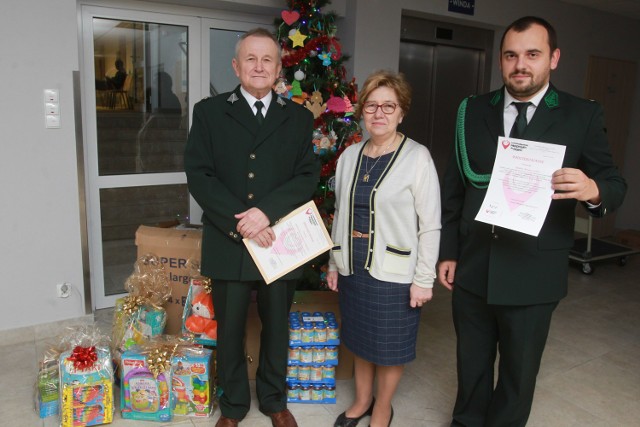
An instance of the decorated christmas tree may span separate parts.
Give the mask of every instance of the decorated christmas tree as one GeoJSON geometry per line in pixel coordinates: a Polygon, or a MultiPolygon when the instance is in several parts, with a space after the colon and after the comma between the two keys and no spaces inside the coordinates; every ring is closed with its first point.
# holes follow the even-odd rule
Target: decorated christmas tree
{"type": "MultiPolygon", "coordinates": [[[[361,131],[358,121],[353,118],[354,105],[357,101],[357,87],[354,79],[346,81],[346,71],[342,63],[349,58],[344,55],[339,41],[336,37],[336,14],[332,12],[323,13],[321,9],[329,4],[330,0],[286,0],[288,9],[283,10],[275,22],[276,29],[275,33],[282,46],[282,74],[276,83],[276,92],[281,96],[289,98],[303,105],[313,113],[315,119],[313,136],[314,150],[319,157],[322,165],[320,180],[314,196],[314,200],[329,230],[332,223],[335,198],[334,192],[336,161],[345,148],[361,139],[361,131]]],[[[321,289],[326,287],[325,275],[327,255],[316,260],[307,267],[300,287],[306,289],[321,289]]]]}

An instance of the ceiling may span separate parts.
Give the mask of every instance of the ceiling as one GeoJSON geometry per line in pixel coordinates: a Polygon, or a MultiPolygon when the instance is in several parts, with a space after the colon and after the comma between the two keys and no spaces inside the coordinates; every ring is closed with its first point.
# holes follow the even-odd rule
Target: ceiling
{"type": "Polygon", "coordinates": [[[560,0],[560,1],[607,12],[614,14],[621,15],[630,18],[640,20],[640,0],[560,0]]]}

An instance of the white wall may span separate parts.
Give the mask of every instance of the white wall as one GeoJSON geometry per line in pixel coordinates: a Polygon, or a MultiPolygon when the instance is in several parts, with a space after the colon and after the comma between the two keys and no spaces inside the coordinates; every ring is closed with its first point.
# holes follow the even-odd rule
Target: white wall
{"type": "MultiPolygon", "coordinates": [[[[79,69],[77,0],[30,0],[12,3],[0,13],[0,67],[4,83],[0,112],[0,233],[2,244],[0,248],[0,294],[4,297],[0,314],[0,331],[83,316],[83,288],[77,166],[72,93],[72,71],[79,69]],[[59,88],[62,125],[60,129],[44,129],[43,89],[59,88]],[[69,299],[56,298],[55,285],[61,282],[73,283],[75,291],[69,299]]],[[[433,18],[465,23],[500,30],[523,14],[537,14],[548,18],[558,29],[562,51],[560,69],[552,78],[560,88],[581,95],[583,90],[588,54],[638,61],[640,54],[640,26],[637,22],[548,0],[525,1],[499,0],[478,0],[475,17],[448,13],[446,1],[398,0],[335,0],[329,8],[347,14],[340,22],[339,34],[351,59],[348,67],[361,83],[372,70],[380,68],[397,69],[401,14],[403,9],[429,14],[433,18]]],[[[640,170],[636,165],[640,149],[636,142],[640,136],[640,86],[639,82],[627,154],[626,176],[630,182],[630,192],[618,218],[618,227],[640,229],[640,218],[635,213],[639,203],[640,170]]],[[[237,11],[252,8],[253,13],[276,13],[286,7],[286,0],[248,0],[234,1],[212,0],[158,0],[157,3],[178,3],[198,7],[228,7],[237,11]]],[[[166,6],[178,14],[184,7],[154,4],[150,10],[166,6]]],[[[499,73],[494,65],[492,87],[500,86],[499,73]]],[[[106,0],[94,0],[96,4],[111,4],[106,0]]]]}
{"type": "Polygon", "coordinates": [[[82,279],[77,165],[73,109],[72,70],[78,70],[77,12],[75,0],[38,0],[6,3],[0,16],[0,66],[3,84],[0,106],[0,182],[0,233],[2,243],[0,247],[0,291],[3,301],[0,313],[0,330],[70,318],[84,315],[81,293],[77,292],[67,299],[56,298],[55,283],[69,282],[82,292],[82,279]],[[61,129],[45,129],[43,89],[60,89],[61,129]]]}

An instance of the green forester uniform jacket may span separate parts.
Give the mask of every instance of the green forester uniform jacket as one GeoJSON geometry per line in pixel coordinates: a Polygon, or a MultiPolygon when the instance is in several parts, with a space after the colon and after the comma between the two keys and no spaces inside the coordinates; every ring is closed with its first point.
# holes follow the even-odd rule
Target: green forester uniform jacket
{"type": "MultiPolygon", "coordinates": [[[[248,281],[259,280],[261,276],[236,229],[238,221],[234,216],[254,206],[265,213],[272,224],[300,205],[310,200],[317,185],[319,174],[319,164],[313,152],[312,138],[313,116],[311,112],[292,101],[279,97],[274,93],[263,124],[259,125],[239,86],[234,91],[200,101],[194,107],[192,124],[185,152],[185,168],[190,192],[203,210],[203,234],[201,272],[214,280],[248,281]]],[[[301,274],[299,268],[282,279],[297,278],[301,274]]]]}
{"type": "MultiPolygon", "coordinates": [[[[469,171],[487,177],[491,174],[496,154],[498,137],[503,135],[504,88],[487,94],[467,99],[466,109],[461,109],[456,148],[444,178],[442,188],[443,209],[440,260],[456,260],[455,285],[487,299],[488,304],[511,305],[531,305],[558,301],[567,294],[569,251],[574,243],[575,200],[553,200],[538,238],[504,228],[496,227],[475,220],[485,195],[488,180],[475,187],[469,178],[469,171]]],[[[598,208],[588,210],[592,216],[601,216],[617,208],[623,201],[627,186],[613,163],[604,129],[602,108],[595,102],[581,99],[559,91],[551,85],[527,127],[522,139],[565,145],[566,149],[563,167],[578,168],[595,181],[599,189],[602,202],[598,208]]]]}

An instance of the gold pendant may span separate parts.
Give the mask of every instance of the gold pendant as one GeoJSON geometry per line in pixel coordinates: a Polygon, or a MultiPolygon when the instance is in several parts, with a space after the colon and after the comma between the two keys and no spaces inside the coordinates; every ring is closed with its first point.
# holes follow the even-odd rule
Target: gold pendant
{"type": "Polygon", "coordinates": [[[364,174],[363,178],[363,182],[369,182],[369,174],[367,173],[365,174],[364,174]]]}

